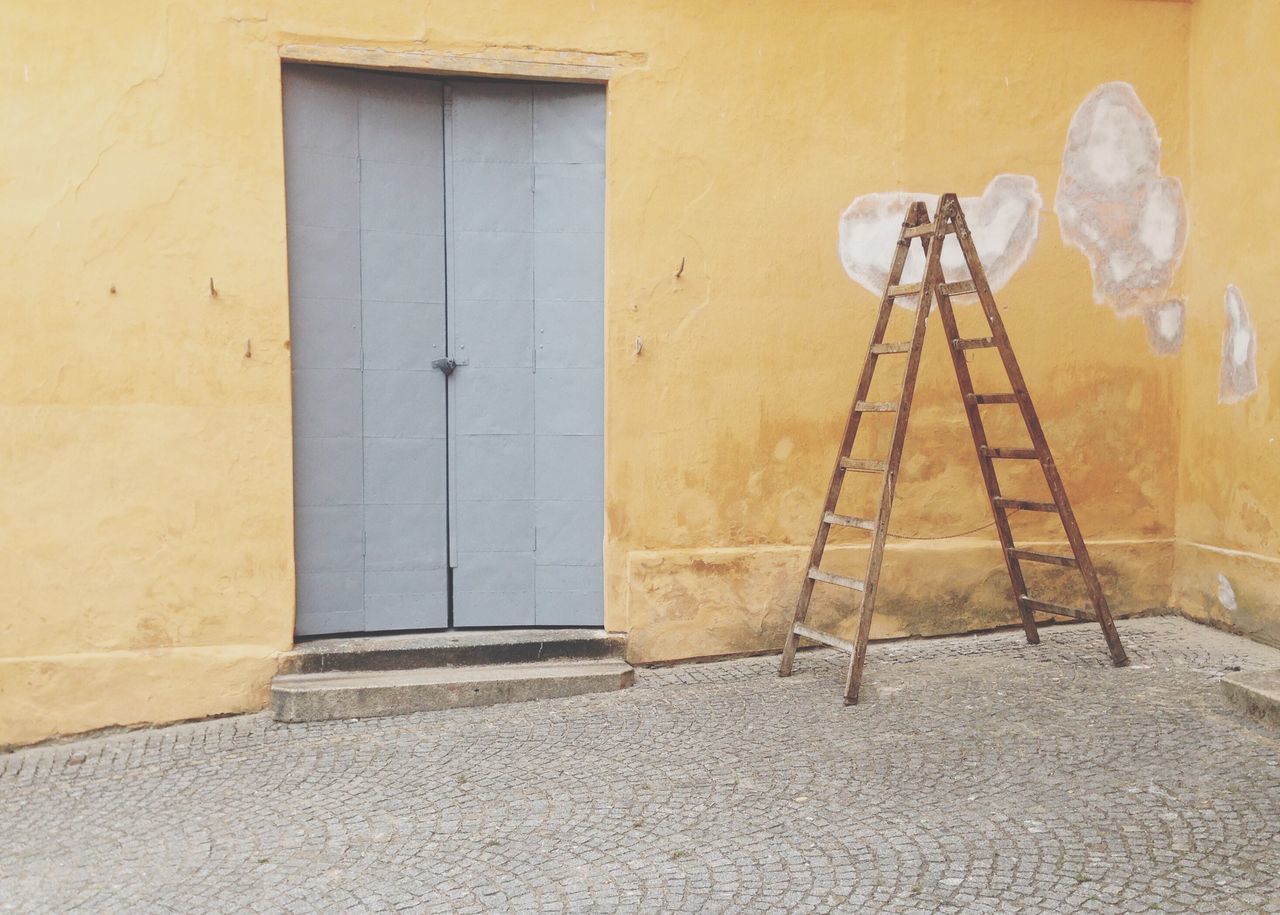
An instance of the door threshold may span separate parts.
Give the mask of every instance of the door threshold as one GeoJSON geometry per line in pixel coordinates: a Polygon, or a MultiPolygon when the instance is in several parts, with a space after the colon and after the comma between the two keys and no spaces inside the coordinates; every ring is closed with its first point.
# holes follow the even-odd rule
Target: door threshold
{"type": "Polygon", "coordinates": [[[281,656],[278,673],[312,673],[338,670],[369,671],[483,664],[522,663],[540,660],[622,658],[625,653],[625,634],[608,632],[602,628],[530,628],[526,629],[492,629],[444,630],[390,633],[378,635],[328,636],[301,642],[281,656]]]}

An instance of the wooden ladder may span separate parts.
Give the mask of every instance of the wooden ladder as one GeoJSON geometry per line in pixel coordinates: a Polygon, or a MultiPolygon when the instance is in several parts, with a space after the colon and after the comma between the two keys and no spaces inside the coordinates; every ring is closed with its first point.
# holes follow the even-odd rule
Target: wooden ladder
{"type": "Polygon", "coordinates": [[[790,676],[798,641],[802,637],[848,652],[851,656],[844,695],[845,704],[857,703],[898,474],[929,313],[936,298],[1014,596],[1028,643],[1039,644],[1035,612],[1100,622],[1113,662],[1119,667],[1127,660],[1100,584],[993,297],[956,194],[944,194],[932,222],[924,202],[912,203],[902,227],[881,305],[831,479],[805,577],[781,658],[780,676],[790,676]],[[1083,579],[1093,610],[1072,608],[1028,596],[1021,563],[1036,562],[1076,568],[1083,579]],[[815,585],[820,582],[861,593],[856,637],[852,642],[805,624],[815,585]],[[1070,556],[1019,548],[1013,542],[1008,515],[1020,510],[1058,513],[1072,552],[1070,556]],[[872,534],[869,563],[864,580],[831,573],[820,568],[832,525],[864,529],[872,534]],[[994,464],[999,460],[1038,460],[1054,501],[1048,502],[1003,497],[994,464]],[[980,405],[1018,404],[1032,447],[995,447],[988,445],[980,405]],[[874,520],[836,513],[845,475],[850,473],[873,473],[883,478],[879,508],[874,520]],[[883,461],[851,458],[862,415],[871,412],[896,413],[888,457],[883,461]],[[965,355],[968,350],[993,348],[1000,354],[1012,391],[975,394],[965,355]],[[867,401],[873,377],[880,358],[906,354],[900,398],[897,402],[867,401]],[[990,337],[961,339],[951,302],[952,296],[977,294],[990,329],[990,337]],[[902,342],[883,341],[896,298],[919,295],[911,340],[902,342]],[[952,233],[960,245],[970,280],[945,283],[940,260],[944,239],[952,233]],[[914,238],[923,244],[926,261],[921,283],[901,284],[903,269],[914,238]]]}

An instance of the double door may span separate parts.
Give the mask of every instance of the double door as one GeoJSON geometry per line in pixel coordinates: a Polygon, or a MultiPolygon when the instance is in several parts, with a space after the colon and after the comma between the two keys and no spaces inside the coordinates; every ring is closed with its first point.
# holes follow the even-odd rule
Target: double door
{"type": "Polygon", "coordinates": [[[308,66],[285,67],[284,111],[294,425],[297,633],[303,635],[448,627],[601,625],[602,621],[604,94],[597,86],[435,79],[308,66]]]}

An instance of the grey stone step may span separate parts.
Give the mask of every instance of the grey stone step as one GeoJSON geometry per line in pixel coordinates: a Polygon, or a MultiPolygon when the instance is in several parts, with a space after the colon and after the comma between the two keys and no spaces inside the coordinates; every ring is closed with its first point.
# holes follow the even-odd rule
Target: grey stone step
{"type": "Polygon", "coordinates": [[[625,651],[625,636],[594,629],[525,629],[460,631],[323,639],[299,643],[293,650],[282,655],[278,670],[280,674],[313,673],[341,670],[352,671],[374,671],[483,664],[506,664],[554,660],[623,658],[625,651]]]}
{"type": "Polygon", "coordinates": [[[1242,713],[1261,720],[1270,726],[1280,728],[1280,669],[1231,672],[1222,677],[1221,685],[1229,701],[1242,713]]]}
{"type": "Polygon", "coordinates": [[[272,680],[270,705],[277,721],[292,722],[372,717],[572,696],[628,688],[634,681],[634,670],[622,660],[611,659],[466,666],[468,667],[432,667],[406,670],[356,671],[279,675],[272,680]]]}

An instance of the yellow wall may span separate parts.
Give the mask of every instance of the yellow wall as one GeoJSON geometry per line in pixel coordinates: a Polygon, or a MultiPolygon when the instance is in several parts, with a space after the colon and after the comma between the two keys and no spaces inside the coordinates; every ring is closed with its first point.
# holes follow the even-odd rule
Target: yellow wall
{"type": "MultiPolygon", "coordinates": [[[[999,172],[1034,175],[1046,202],[1037,249],[999,298],[1049,436],[1119,613],[1166,603],[1172,574],[1178,415],[1199,410],[1240,442],[1206,436],[1199,452],[1220,462],[1246,448],[1260,480],[1269,392],[1229,412],[1179,391],[1179,361],[1151,354],[1141,324],[1092,303],[1087,261],[1061,243],[1051,207],[1068,123],[1079,102],[1102,81],[1129,80],[1160,127],[1165,173],[1189,180],[1189,106],[1261,140],[1266,130],[1209,103],[1209,85],[1257,76],[1246,64],[1187,86],[1192,9],[1184,4],[1125,0],[691,3],[686,0],[445,0],[419,4],[377,0],[136,0],[103,4],[57,0],[10,5],[0,37],[0,123],[0,298],[8,321],[0,342],[0,537],[0,745],[99,727],[257,708],[293,626],[289,362],[279,49],[328,59],[527,74],[609,73],[607,334],[607,626],[628,631],[637,661],[778,646],[876,303],[845,277],[835,251],[837,216],[856,194],[901,189],[976,194],[999,172]]],[[[1013,620],[990,530],[947,541],[894,541],[874,635],[952,631],[1013,620]]],[[[931,329],[893,527],[922,535],[963,531],[986,520],[981,484],[937,327],[931,329]]],[[[1211,291],[1230,277],[1268,304],[1262,236],[1247,261],[1226,263],[1229,247],[1200,233],[1193,351],[1213,350],[1211,291]]],[[[1275,532],[1246,536],[1253,515],[1217,529],[1208,485],[1184,471],[1181,488],[1193,501],[1178,523],[1206,543],[1276,552],[1275,532]]],[[[1201,168],[1206,189],[1264,185],[1259,147],[1252,182],[1201,168]]],[[[1249,211],[1222,204],[1222,224],[1243,223],[1249,211]]]]}
{"type": "Polygon", "coordinates": [[[1192,201],[1187,342],[1182,361],[1184,370],[1177,534],[1179,539],[1174,600],[1190,614],[1228,624],[1271,644],[1280,644],[1280,277],[1276,242],[1266,231],[1269,215],[1280,208],[1280,189],[1275,180],[1276,142],[1280,135],[1280,5],[1270,0],[1197,0],[1192,13],[1190,104],[1193,127],[1191,166],[1192,201]],[[1218,403],[1219,374],[1224,326],[1224,290],[1228,283],[1236,284],[1246,301],[1256,333],[1257,391],[1236,403],[1218,403]]]}

